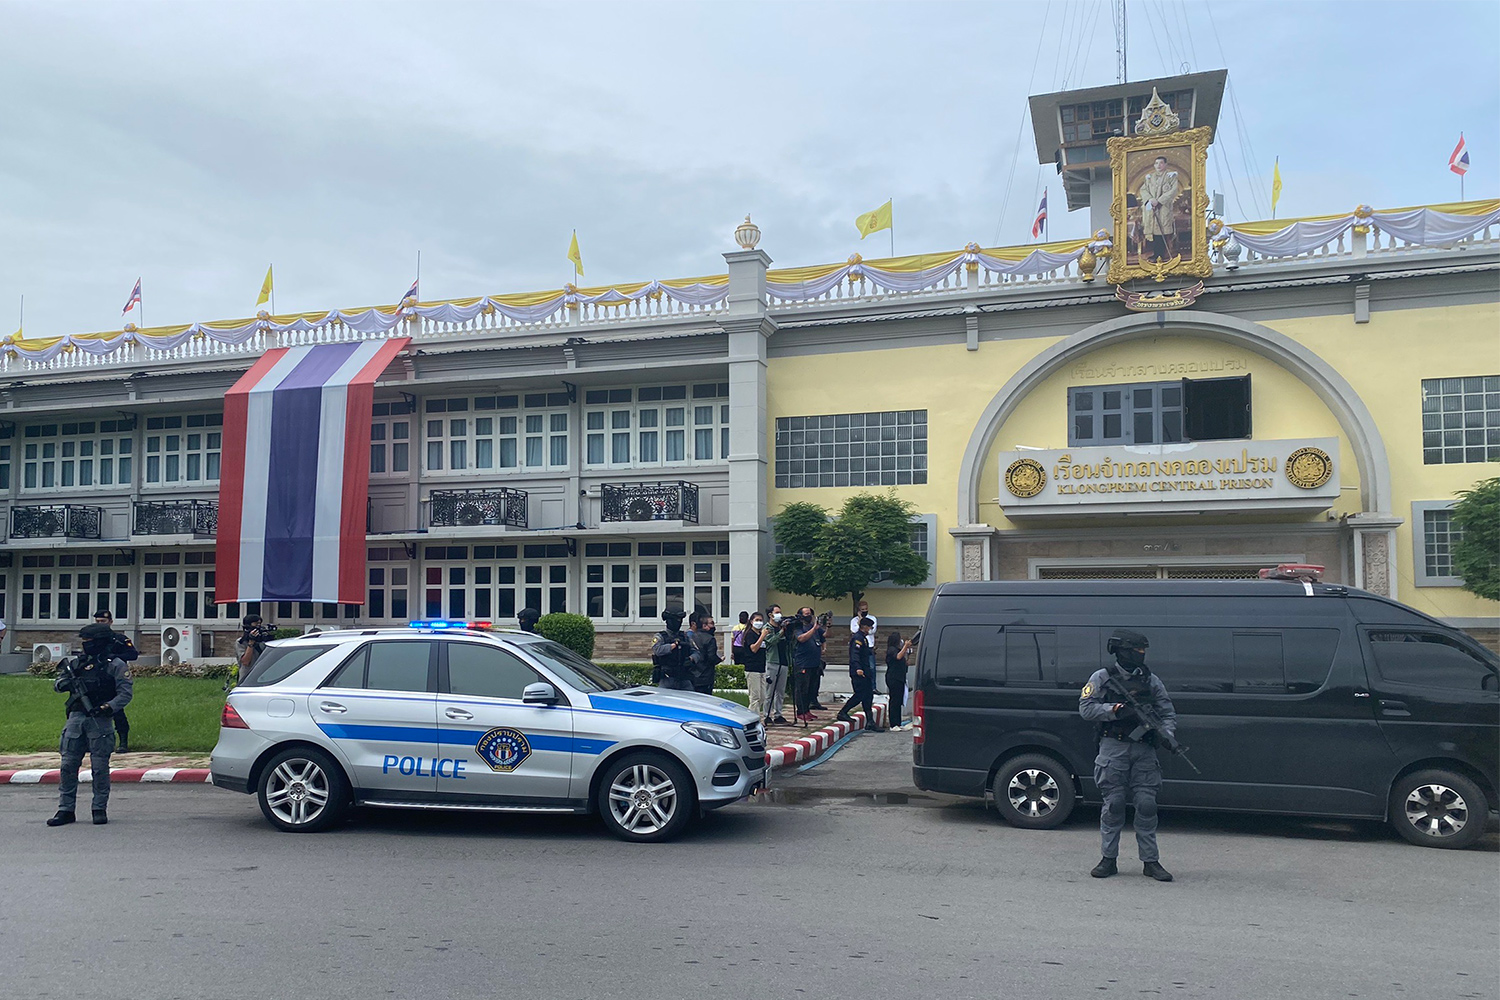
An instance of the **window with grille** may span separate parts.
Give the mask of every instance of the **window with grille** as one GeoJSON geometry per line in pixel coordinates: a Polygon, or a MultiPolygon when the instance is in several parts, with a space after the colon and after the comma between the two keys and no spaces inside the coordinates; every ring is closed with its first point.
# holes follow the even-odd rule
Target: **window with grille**
{"type": "Polygon", "coordinates": [[[471,474],[520,469],[536,470],[565,469],[569,461],[569,401],[567,392],[432,399],[425,399],[423,406],[426,471],[437,473],[471,474]]]}
{"type": "Polygon", "coordinates": [[[1421,384],[1422,400],[1423,455],[1424,464],[1446,464],[1493,461],[1500,460],[1500,375],[1423,379],[1421,384]]]}
{"type": "Polygon", "coordinates": [[[702,383],[693,385],[655,386],[587,390],[584,395],[584,463],[591,468],[645,467],[724,460],[728,455],[728,383],[702,383]]]}
{"type": "Polygon", "coordinates": [[[701,539],[690,541],[586,542],[583,561],[585,613],[593,618],[616,622],[633,621],[654,622],[667,609],[707,612],[721,618],[729,616],[729,544],[727,539],[701,539]]]}
{"type": "Polygon", "coordinates": [[[179,484],[212,483],[220,479],[223,413],[207,413],[148,417],[144,444],[146,484],[179,484]]]}
{"type": "Polygon", "coordinates": [[[1068,447],[1183,443],[1189,441],[1248,438],[1251,434],[1250,376],[1242,377],[1080,387],[1068,389],[1068,447]]]}
{"type": "Polygon", "coordinates": [[[185,552],[145,552],[142,559],[142,574],[141,617],[143,621],[213,620],[219,617],[220,609],[214,602],[215,574],[215,554],[211,551],[189,551],[185,552]]]}
{"type": "Polygon", "coordinates": [[[109,608],[116,620],[123,621],[129,616],[130,570],[125,557],[108,554],[48,554],[21,556],[20,620],[28,622],[83,622],[91,619],[95,610],[109,608]]]}
{"type": "Polygon", "coordinates": [[[1453,558],[1455,546],[1462,540],[1462,531],[1452,520],[1452,501],[1419,501],[1412,504],[1414,583],[1420,587],[1455,587],[1463,585],[1463,580],[1455,568],[1453,558]]]}
{"type": "Polygon", "coordinates": [[[75,487],[131,485],[133,474],[133,447],[132,422],[123,420],[84,421],[27,425],[23,430],[23,492],[75,487]]]}
{"type": "Polygon", "coordinates": [[[923,484],[927,482],[928,433],[927,410],[909,410],[777,418],[775,438],[775,484],[777,488],[872,486],[923,484]]]}
{"type": "Polygon", "coordinates": [[[525,607],[532,607],[544,614],[566,612],[570,557],[567,544],[552,542],[528,544],[453,546],[428,545],[423,547],[421,610],[426,618],[478,619],[497,620],[513,618],[525,607]]]}

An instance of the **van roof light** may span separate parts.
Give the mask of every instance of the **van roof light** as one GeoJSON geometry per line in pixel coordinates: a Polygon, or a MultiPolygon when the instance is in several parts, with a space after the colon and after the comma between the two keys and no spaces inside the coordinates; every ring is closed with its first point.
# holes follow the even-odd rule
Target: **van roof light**
{"type": "Polygon", "coordinates": [[[1307,582],[1320,582],[1325,569],[1323,565],[1307,564],[1280,564],[1272,568],[1266,568],[1259,571],[1260,579],[1289,580],[1307,582]]]}

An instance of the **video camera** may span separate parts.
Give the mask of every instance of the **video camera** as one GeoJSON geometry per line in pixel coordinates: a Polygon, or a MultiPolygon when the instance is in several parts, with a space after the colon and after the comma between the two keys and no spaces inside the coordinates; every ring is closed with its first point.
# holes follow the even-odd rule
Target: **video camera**
{"type": "Polygon", "coordinates": [[[817,624],[825,628],[826,628],[831,624],[833,612],[829,611],[825,611],[817,616],[817,624]]]}
{"type": "Polygon", "coordinates": [[[277,628],[273,623],[259,622],[251,625],[244,629],[246,639],[251,643],[264,644],[274,639],[277,628]]]}

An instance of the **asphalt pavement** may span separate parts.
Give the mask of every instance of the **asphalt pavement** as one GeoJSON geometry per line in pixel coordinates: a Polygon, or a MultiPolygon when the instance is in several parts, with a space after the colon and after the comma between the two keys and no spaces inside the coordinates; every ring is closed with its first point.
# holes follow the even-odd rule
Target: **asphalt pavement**
{"type": "Polygon", "coordinates": [[[342,830],[317,836],[274,833],[250,797],[210,787],[123,785],[114,789],[110,825],[45,828],[56,787],[1,787],[0,996],[10,998],[368,998],[372,997],[677,998],[1030,998],[1114,994],[1196,997],[1494,997],[1500,994],[1500,842],[1493,831],[1473,850],[1450,852],[1411,847],[1378,825],[1163,813],[1162,859],[1179,879],[1168,886],[1143,878],[1135,861],[1110,881],[1087,877],[1097,855],[1097,810],[1084,810],[1060,831],[1026,832],[1007,827],[979,803],[917,793],[909,780],[909,733],[858,734],[822,764],[780,777],[772,796],[714,813],[677,843],[639,847],[614,841],[590,818],[363,811],[342,830]]]}

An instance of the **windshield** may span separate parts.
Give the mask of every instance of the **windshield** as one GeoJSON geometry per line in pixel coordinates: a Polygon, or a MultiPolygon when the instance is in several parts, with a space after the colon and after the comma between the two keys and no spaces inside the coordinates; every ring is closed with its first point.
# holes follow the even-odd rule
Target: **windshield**
{"type": "Polygon", "coordinates": [[[558,675],[559,679],[581,692],[617,690],[628,686],[611,673],[583,658],[569,648],[550,640],[526,642],[523,647],[527,653],[535,657],[545,666],[558,675]]]}

